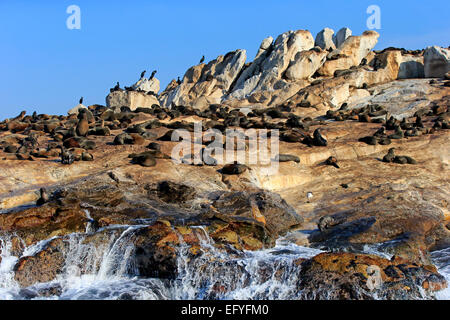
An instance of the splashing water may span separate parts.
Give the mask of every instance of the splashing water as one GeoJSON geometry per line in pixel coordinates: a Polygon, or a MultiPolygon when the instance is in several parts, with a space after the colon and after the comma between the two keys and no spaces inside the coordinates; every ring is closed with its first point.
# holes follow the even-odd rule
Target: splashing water
{"type": "Polygon", "coordinates": [[[447,281],[448,287],[441,291],[436,294],[436,298],[439,300],[450,300],[450,247],[440,250],[435,251],[430,253],[431,257],[438,270],[440,274],[444,276],[447,281]]]}
{"type": "MultiPolygon", "coordinates": [[[[280,238],[274,248],[257,251],[238,251],[232,248],[220,250],[214,246],[214,242],[203,227],[193,227],[194,231],[201,244],[200,248],[201,254],[193,258],[190,247],[182,242],[178,249],[177,261],[178,275],[176,279],[170,280],[139,277],[133,262],[134,247],[133,238],[135,232],[146,225],[134,226],[112,226],[101,229],[109,232],[99,233],[72,234],[66,238],[67,251],[63,271],[55,280],[47,283],[39,283],[29,287],[24,291],[14,279],[13,269],[19,258],[12,254],[11,238],[0,236],[0,299],[104,299],[136,299],[155,300],[178,299],[299,299],[301,294],[297,289],[301,271],[299,265],[303,259],[308,259],[323,251],[299,246],[280,238]]],[[[441,273],[450,281],[450,248],[432,253],[433,258],[441,273]]],[[[34,255],[45,247],[52,239],[37,243],[25,249],[22,256],[34,255]]],[[[437,294],[438,299],[449,299],[449,289],[437,294]]],[[[365,248],[372,253],[376,253],[376,248],[365,248]]]]}
{"type": "Polygon", "coordinates": [[[0,240],[0,300],[9,300],[17,298],[17,296],[19,289],[19,285],[15,282],[13,269],[15,265],[18,260],[19,259],[11,254],[12,245],[10,237],[2,237],[0,240]]]}

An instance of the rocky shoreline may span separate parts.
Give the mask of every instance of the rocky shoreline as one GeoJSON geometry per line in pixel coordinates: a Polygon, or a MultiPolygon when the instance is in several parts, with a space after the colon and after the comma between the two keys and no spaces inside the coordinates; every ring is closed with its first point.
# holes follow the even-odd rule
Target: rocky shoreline
{"type": "MultiPolygon", "coordinates": [[[[315,38],[306,30],[291,31],[263,41],[253,62],[246,63],[246,50],[238,50],[189,68],[181,81],[173,81],[161,94],[158,79],[142,77],[136,84],[125,89],[115,86],[106,99],[106,105],[77,106],[64,115],[25,114],[0,122],[0,265],[15,256],[7,281],[0,283],[0,291],[14,285],[19,298],[39,298],[62,295],[63,291],[56,283],[69,274],[86,275],[128,276],[161,281],[164,290],[189,277],[196,279],[202,271],[217,279],[202,279],[194,289],[208,294],[193,297],[206,299],[229,298],[230,292],[268,283],[285,284],[289,292],[286,296],[254,295],[258,298],[316,299],[429,299],[447,287],[447,282],[434,265],[429,252],[448,248],[450,244],[449,185],[449,49],[433,47],[418,51],[390,48],[380,51],[373,51],[379,35],[371,30],[355,37],[345,28],[335,36],[331,29],[325,29],[315,38]],[[206,133],[211,129],[224,134],[230,129],[279,132],[278,151],[268,165],[277,164],[276,173],[268,172],[267,164],[223,161],[215,154],[194,163],[196,149],[205,155],[212,142],[227,149],[230,141],[209,140],[206,133]],[[253,275],[243,268],[249,256],[270,250],[269,256],[284,257],[275,265],[259,259],[253,275]],[[174,159],[174,149],[180,143],[172,138],[178,129],[195,138],[189,144],[191,152],[174,159]],[[278,250],[280,239],[300,248],[308,248],[315,255],[303,256],[286,249],[278,250]],[[114,255],[114,262],[105,262],[108,252],[114,255]],[[195,123],[203,124],[199,134],[195,123]],[[221,282],[220,274],[231,282],[221,282]]],[[[244,150],[250,158],[260,152],[252,148],[252,138],[248,138],[233,151],[244,150]]],[[[258,142],[274,141],[270,136],[258,142]]]]}

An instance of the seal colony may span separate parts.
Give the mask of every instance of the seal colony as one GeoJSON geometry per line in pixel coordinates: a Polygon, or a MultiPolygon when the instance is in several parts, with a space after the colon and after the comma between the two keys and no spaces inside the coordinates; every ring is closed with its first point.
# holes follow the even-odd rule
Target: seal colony
{"type": "MultiPolygon", "coordinates": [[[[200,244],[205,234],[212,239],[214,246],[231,256],[243,251],[271,248],[281,236],[299,245],[322,249],[325,253],[295,264],[303,279],[299,285],[306,298],[370,299],[375,297],[366,285],[368,266],[379,266],[385,285],[377,291],[378,296],[391,299],[419,298],[424,291],[428,299],[448,284],[430,260],[429,251],[450,245],[448,200],[450,194],[448,176],[449,109],[448,66],[441,63],[448,49],[435,47],[414,51],[392,48],[374,52],[378,34],[372,31],[353,37],[347,28],[336,37],[328,30],[314,39],[307,30],[285,32],[274,41],[272,37],[264,39],[253,62],[245,63],[245,50],[236,50],[209,62],[190,67],[183,78],[174,79],[161,94],[155,69],[147,80],[144,70],[136,83],[122,90],[118,81],[109,91],[105,104],[82,105],[83,99],[65,115],[25,114],[0,122],[0,208],[6,212],[0,215],[0,233],[16,234],[14,250],[20,257],[25,247],[43,240],[55,238],[35,256],[21,258],[15,269],[15,279],[23,287],[55,279],[61,269],[59,253],[68,252],[65,244],[70,234],[90,232],[101,244],[108,226],[148,224],[146,228],[132,231],[136,252],[131,253],[140,276],[175,280],[177,273],[173,255],[181,240],[189,247],[191,260],[201,256],[200,244]],[[209,148],[214,145],[251,156],[253,140],[246,133],[279,132],[279,145],[268,161],[279,165],[276,173],[269,173],[264,165],[238,160],[220,162],[217,154],[208,154],[209,148]],[[173,138],[179,128],[192,138],[190,151],[176,159],[174,151],[180,141],[173,138]],[[211,129],[223,134],[232,129],[243,134],[243,144],[232,144],[221,136],[211,138],[207,133],[211,129]],[[367,254],[366,247],[376,247],[391,260],[367,254]],[[431,67],[441,76],[428,77],[431,67]],[[37,206],[25,209],[19,207],[30,203],[37,206]]],[[[220,290],[212,285],[207,291],[210,297],[220,296],[220,290]]],[[[273,137],[269,134],[263,142],[270,146],[273,137]]]]}

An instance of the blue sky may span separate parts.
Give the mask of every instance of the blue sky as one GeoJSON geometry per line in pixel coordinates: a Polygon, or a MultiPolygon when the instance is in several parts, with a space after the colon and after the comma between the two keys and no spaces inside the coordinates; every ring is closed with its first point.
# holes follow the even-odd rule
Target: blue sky
{"type": "Polygon", "coordinates": [[[17,115],[22,110],[41,113],[64,114],[84,96],[86,104],[105,104],[105,97],[118,80],[123,85],[130,85],[137,80],[141,71],[157,69],[163,89],[171,79],[183,76],[186,69],[197,63],[204,53],[207,61],[234,49],[247,49],[248,61],[252,61],[262,39],[270,35],[274,37],[288,30],[307,29],[314,35],[325,27],[330,27],[336,31],[345,26],[351,28],[356,36],[366,30],[367,6],[374,4],[381,8],[381,30],[376,30],[382,35],[376,49],[392,46],[416,49],[436,44],[447,47],[450,43],[450,1],[441,0],[429,1],[381,1],[377,0],[333,1],[316,0],[312,1],[238,1],[230,0],[217,2],[188,0],[180,1],[148,1],[58,0],[0,0],[0,119],[17,115]],[[70,30],[66,28],[67,7],[74,4],[81,8],[81,30],[70,30]]]}

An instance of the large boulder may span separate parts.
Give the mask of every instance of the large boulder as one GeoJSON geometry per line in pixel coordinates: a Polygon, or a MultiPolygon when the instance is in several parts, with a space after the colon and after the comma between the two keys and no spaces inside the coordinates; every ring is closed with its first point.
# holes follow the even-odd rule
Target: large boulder
{"type": "Polygon", "coordinates": [[[297,53],[294,59],[290,64],[285,74],[286,78],[294,81],[303,79],[307,79],[310,77],[325,63],[328,52],[324,50],[318,50],[316,48],[308,51],[302,51],[297,53]]]}
{"type": "Polygon", "coordinates": [[[79,110],[84,109],[88,109],[87,107],[82,104],[78,104],[78,105],[68,111],[69,116],[70,115],[77,114],[79,113],[79,110]]]}
{"type": "Polygon", "coordinates": [[[315,40],[315,45],[325,50],[335,50],[336,46],[333,40],[334,32],[335,31],[329,28],[325,28],[325,29],[318,33],[315,40]]]}
{"type": "Polygon", "coordinates": [[[255,58],[256,59],[258,58],[272,46],[274,38],[270,36],[266,38],[265,38],[262,42],[255,58]]]}
{"type": "Polygon", "coordinates": [[[428,78],[440,77],[444,77],[446,73],[450,71],[450,49],[442,48],[437,46],[433,46],[427,48],[424,53],[425,77],[428,78]]]}
{"type": "Polygon", "coordinates": [[[424,72],[424,57],[420,56],[410,55],[402,55],[402,60],[399,67],[398,78],[399,79],[424,78],[425,73],[424,72]]]}
{"type": "Polygon", "coordinates": [[[295,227],[298,227],[303,221],[302,217],[296,213],[296,211],[282,198],[277,194],[266,191],[261,191],[256,193],[240,192],[231,192],[222,194],[213,204],[214,212],[215,216],[226,221],[239,221],[244,219],[250,221],[256,221],[263,224],[269,232],[272,237],[276,239],[278,235],[282,234],[295,227]]]}
{"type": "Polygon", "coordinates": [[[342,28],[334,35],[333,36],[333,40],[337,49],[338,48],[351,36],[352,36],[352,31],[348,28],[342,28]]]}
{"type": "Polygon", "coordinates": [[[142,78],[132,86],[132,89],[136,91],[152,92],[156,94],[159,92],[160,88],[160,81],[156,78],[149,79],[145,78],[142,78]]]}
{"type": "Polygon", "coordinates": [[[137,109],[138,107],[149,108],[153,105],[159,105],[159,101],[154,95],[143,92],[133,91],[114,91],[109,94],[106,98],[106,103],[108,108],[119,108],[123,106],[127,106],[133,111],[137,109]]]}
{"type": "Polygon", "coordinates": [[[345,70],[351,68],[351,67],[360,65],[361,61],[367,56],[377,43],[379,35],[376,31],[366,31],[360,36],[351,36],[337,49],[328,55],[328,59],[318,71],[322,76],[333,76],[336,70],[345,70]]]}

